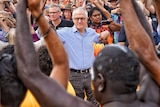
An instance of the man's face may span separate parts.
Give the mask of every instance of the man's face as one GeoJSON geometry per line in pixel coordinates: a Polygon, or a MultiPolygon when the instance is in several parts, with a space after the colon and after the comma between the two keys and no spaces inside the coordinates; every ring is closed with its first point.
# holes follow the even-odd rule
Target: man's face
{"type": "Polygon", "coordinates": [[[101,11],[95,10],[92,15],[91,18],[92,23],[99,24],[100,23],[102,19],[102,16],[100,12],[101,11]]]}
{"type": "Polygon", "coordinates": [[[59,11],[57,7],[51,7],[49,10],[49,14],[50,20],[55,21],[59,19],[61,14],[61,12],[59,11]]]}
{"type": "Polygon", "coordinates": [[[86,28],[88,19],[84,12],[78,11],[80,12],[76,12],[72,18],[73,18],[73,19],[74,24],[78,30],[82,30],[86,28]]]}

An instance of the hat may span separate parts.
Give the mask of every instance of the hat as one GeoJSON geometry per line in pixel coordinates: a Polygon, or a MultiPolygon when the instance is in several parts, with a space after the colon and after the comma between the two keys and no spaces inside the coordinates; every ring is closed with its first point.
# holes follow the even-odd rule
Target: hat
{"type": "Polygon", "coordinates": [[[62,7],[62,11],[65,10],[72,10],[72,5],[73,4],[69,3],[68,4],[67,3],[63,9],[62,7]]]}

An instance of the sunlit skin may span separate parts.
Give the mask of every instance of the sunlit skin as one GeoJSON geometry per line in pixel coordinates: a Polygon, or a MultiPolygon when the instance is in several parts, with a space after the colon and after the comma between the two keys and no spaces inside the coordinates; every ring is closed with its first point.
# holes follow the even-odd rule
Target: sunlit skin
{"type": "Polygon", "coordinates": [[[77,12],[79,13],[75,13],[75,14],[72,19],[73,19],[74,24],[80,33],[83,34],[86,27],[87,27],[87,23],[88,19],[84,12],[77,12]]]}

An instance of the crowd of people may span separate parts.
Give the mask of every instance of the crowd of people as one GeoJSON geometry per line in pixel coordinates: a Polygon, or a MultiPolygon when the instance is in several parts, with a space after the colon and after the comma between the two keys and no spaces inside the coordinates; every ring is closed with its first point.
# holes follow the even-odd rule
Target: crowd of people
{"type": "Polygon", "coordinates": [[[73,106],[84,107],[155,107],[160,107],[160,32],[160,0],[74,0],[23,0],[0,0],[0,73],[1,101],[0,106],[5,107],[38,107],[42,106],[47,107],[69,107],[73,106]]]}

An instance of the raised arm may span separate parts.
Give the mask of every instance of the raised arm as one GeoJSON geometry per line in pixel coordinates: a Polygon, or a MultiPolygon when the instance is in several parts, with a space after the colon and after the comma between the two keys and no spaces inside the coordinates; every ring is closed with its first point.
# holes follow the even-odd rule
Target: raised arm
{"type": "MultiPolygon", "coordinates": [[[[48,21],[46,21],[45,17],[43,15],[39,17],[39,20],[37,20],[38,26],[40,30],[43,33],[41,34],[45,34],[48,30],[49,31],[47,36],[46,34],[46,37],[44,37],[45,42],[50,55],[53,63],[54,63],[54,68],[52,69],[51,76],[53,78],[56,80],[66,88],[67,88],[67,86],[69,75],[69,65],[67,55],[64,49],[62,42],[59,40],[55,31],[51,29],[50,25],[49,25],[48,21]]],[[[28,0],[28,4],[29,8],[32,13],[32,14],[36,19],[42,12],[41,7],[39,1],[33,0],[35,1],[31,0],[28,0]]]]}
{"type": "Polygon", "coordinates": [[[152,0],[154,1],[154,5],[156,10],[156,14],[158,19],[158,23],[160,24],[160,0],[152,0]]]}
{"type": "MultiPolygon", "coordinates": [[[[16,56],[17,61],[18,75],[28,89],[30,89],[33,94],[36,98],[41,106],[48,107],[67,107],[66,105],[67,101],[66,103],[60,103],[66,101],[66,99],[71,102],[72,98],[71,96],[68,94],[66,92],[56,81],[48,77],[41,72],[39,66],[38,60],[35,49],[34,48],[32,40],[26,13],[27,1],[25,0],[20,0],[17,7],[17,19],[16,38],[16,42],[15,46],[16,56]],[[61,98],[61,100],[60,101],[60,96],[61,98]],[[70,98],[71,97],[71,99],[69,99],[67,98],[70,98]],[[62,96],[63,94],[63,97],[61,97],[62,96]]],[[[57,56],[60,57],[59,55],[65,54],[63,50],[63,46],[59,40],[58,41],[58,37],[55,32],[51,29],[49,32],[47,37],[46,38],[46,39],[50,37],[51,36],[54,45],[56,44],[59,50],[57,52],[55,48],[53,59],[57,56]]],[[[46,23],[44,16],[41,16],[40,20],[43,22],[43,28],[42,33],[46,32],[46,31],[49,27],[48,23],[46,23]]],[[[60,66],[62,60],[58,61],[53,60],[55,61],[54,64],[60,66]]],[[[29,3],[32,2],[39,2],[39,0],[31,0],[27,2],[29,3]]],[[[66,55],[62,56],[60,56],[67,60],[66,55]]],[[[40,11],[39,13],[33,15],[35,16],[35,17],[39,15],[40,11]]],[[[55,69],[58,69],[58,67],[55,67],[55,69]]],[[[34,12],[38,11],[36,10],[36,8],[34,12]]],[[[39,23],[38,23],[39,25],[41,24],[39,23]]]]}
{"type": "MultiPolygon", "coordinates": [[[[160,61],[157,56],[155,50],[153,43],[150,36],[151,36],[150,30],[148,26],[147,22],[140,9],[136,4],[134,0],[120,0],[121,11],[124,22],[125,29],[127,36],[131,49],[135,51],[136,52],[138,56],[141,61],[150,72],[155,80],[160,86],[160,61]]],[[[157,1],[156,3],[159,3],[158,0],[157,1]]],[[[159,5],[160,5],[160,4],[156,4],[159,5]]]]}

